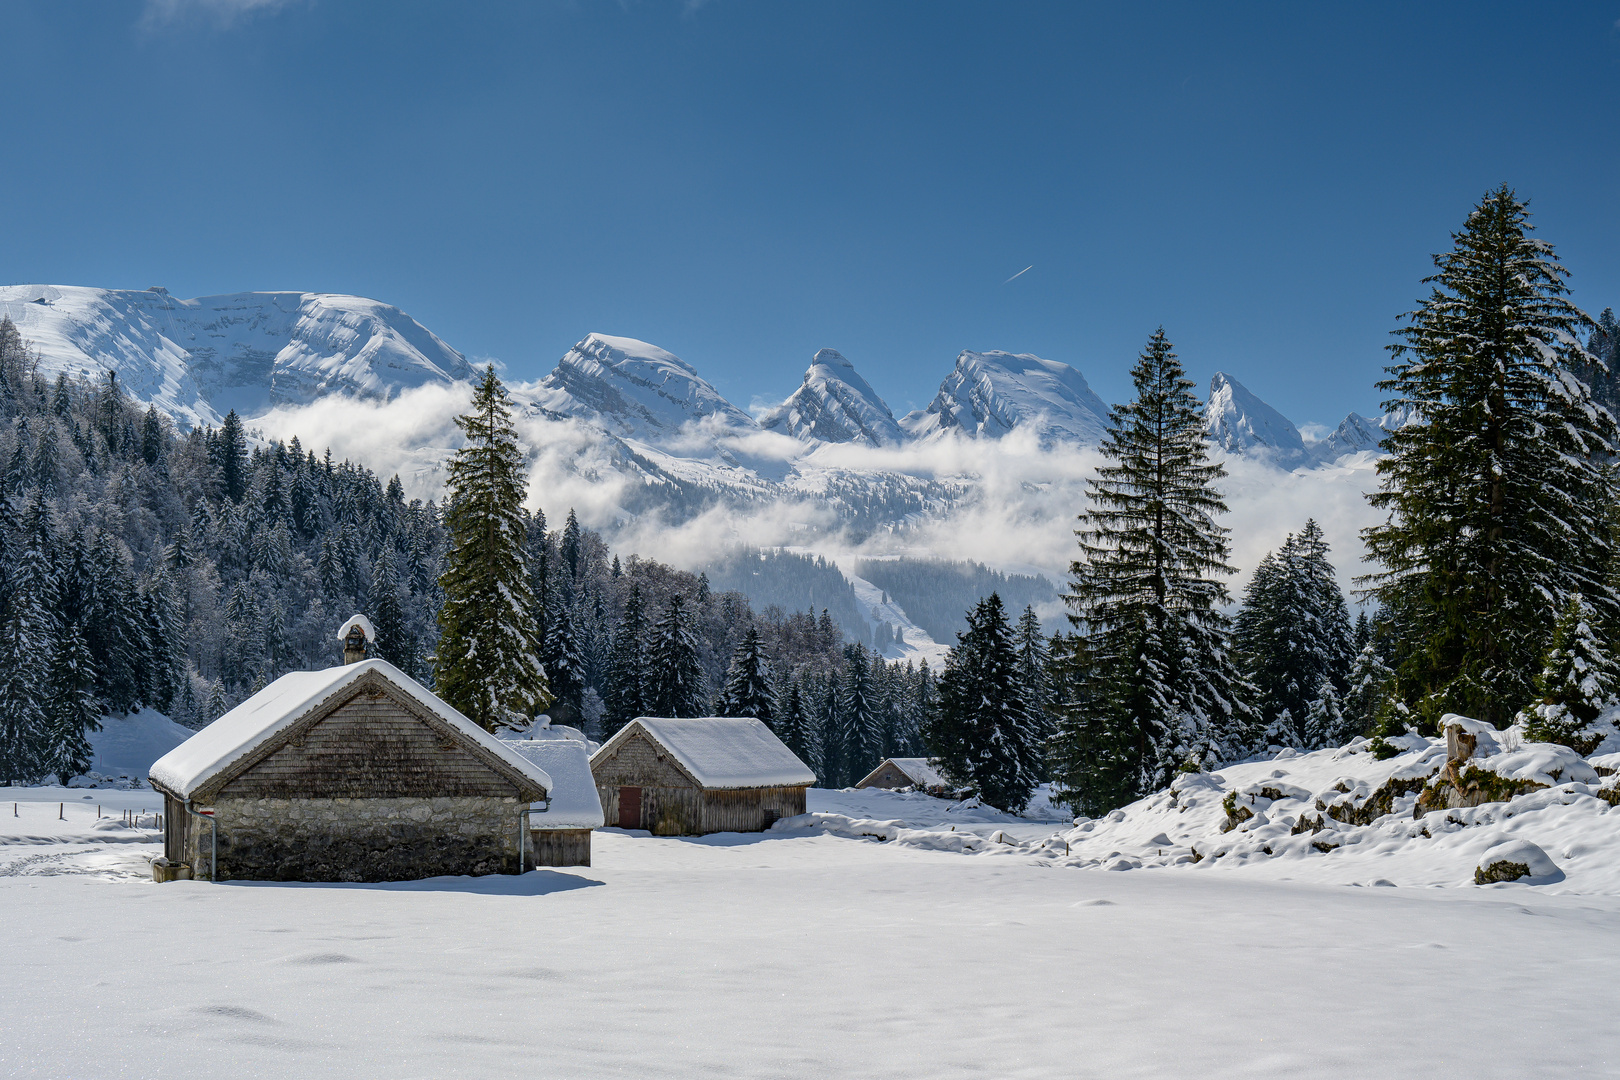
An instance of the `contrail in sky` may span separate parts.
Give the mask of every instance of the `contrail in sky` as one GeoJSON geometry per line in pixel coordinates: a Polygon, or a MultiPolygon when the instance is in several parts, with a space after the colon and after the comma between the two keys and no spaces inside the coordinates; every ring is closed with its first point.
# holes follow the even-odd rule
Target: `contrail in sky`
{"type": "Polygon", "coordinates": [[[1028,270],[1033,268],[1033,263],[1006,280],[1004,284],[1008,283],[1027,272],[1028,270]]]}

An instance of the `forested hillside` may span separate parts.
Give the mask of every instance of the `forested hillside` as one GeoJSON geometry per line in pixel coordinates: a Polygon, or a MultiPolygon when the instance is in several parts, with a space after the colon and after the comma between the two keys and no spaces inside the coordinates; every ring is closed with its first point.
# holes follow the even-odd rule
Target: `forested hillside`
{"type": "Polygon", "coordinates": [[[976,562],[949,562],[903,558],[890,560],[863,560],[857,564],[855,573],[885,591],[911,619],[937,641],[949,645],[968,628],[967,612],[983,597],[998,593],[1008,610],[1019,611],[1025,607],[1050,604],[1057,600],[1057,591],[1048,579],[1035,575],[1004,574],[976,562]]]}
{"type": "MultiPolygon", "coordinates": [[[[0,693],[0,779],[70,778],[88,768],[87,732],[104,718],[152,707],[198,728],[283,673],[338,663],[337,627],[350,613],[366,612],[377,626],[377,653],[432,686],[446,536],[439,504],[405,498],[401,483],[291,440],[252,446],[234,412],[221,426],[180,433],[156,408],[140,408],[112,375],[100,380],[43,379],[14,325],[0,319],[0,693]]],[[[537,512],[526,516],[527,557],[557,721],[579,724],[599,738],[654,705],[671,716],[706,713],[725,689],[734,651],[752,627],[760,641],[779,731],[829,777],[859,776],[884,753],[917,752],[918,715],[931,684],[924,673],[875,659],[860,645],[846,645],[840,623],[855,622],[848,584],[830,565],[796,556],[766,556],[814,582],[821,611],[766,606],[757,614],[741,592],[714,588],[708,579],[630,554],[622,560],[569,512],[558,529],[537,512]],[[689,649],[701,676],[686,701],[650,701],[635,693],[672,649],[689,649]]]]}

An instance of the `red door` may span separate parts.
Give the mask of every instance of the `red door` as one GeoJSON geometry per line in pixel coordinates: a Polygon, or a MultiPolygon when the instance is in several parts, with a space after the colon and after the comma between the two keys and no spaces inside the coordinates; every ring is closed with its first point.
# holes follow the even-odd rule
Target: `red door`
{"type": "Polygon", "coordinates": [[[642,828],[641,817],[641,801],[642,791],[640,787],[619,787],[619,806],[618,827],[626,829],[638,829],[642,828]]]}

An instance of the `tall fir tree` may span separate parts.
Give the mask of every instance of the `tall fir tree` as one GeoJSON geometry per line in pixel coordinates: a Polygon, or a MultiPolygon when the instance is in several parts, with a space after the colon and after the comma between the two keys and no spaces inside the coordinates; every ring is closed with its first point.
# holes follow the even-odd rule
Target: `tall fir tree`
{"type": "Polygon", "coordinates": [[[533,600],[526,553],[527,522],[521,506],[525,491],[523,458],[512,422],[507,393],[490,364],[474,393],[471,410],[456,419],[468,442],[454,453],[448,465],[448,508],[445,519],[451,539],[440,584],[445,598],[439,614],[440,637],[435,658],[435,688],[444,699],[488,730],[523,726],[551,700],[533,616],[533,600]]]}
{"type": "Polygon", "coordinates": [[[1014,813],[1022,812],[1043,771],[1044,733],[1034,722],[1022,677],[1023,664],[999,595],[991,593],[968,614],[968,628],[949,651],[939,683],[934,718],[925,732],[933,757],[948,778],[975,791],[986,803],[1014,813]]]}
{"type": "Polygon", "coordinates": [[[716,704],[716,715],[730,717],[753,717],[774,728],[775,696],[770,677],[769,665],[757,627],[750,625],[743,639],[734,650],[726,680],[716,704]]]}
{"type": "Polygon", "coordinates": [[[59,648],[58,629],[53,613],[58,595],[52,556],[52,516],[41,491],[33,490],[23,514],[14,561],[7,569],[9,600],[0,632],[0,732],[0,771],[9,782],[30,781],[49,771],[52,761],[46,738],[46,711],[52,692],[48,679],[49,664],[59,648]]]}
{"type": "Polygon", "coordinates": [[[692,617],[682,596],[677,593],[671,595],[663,615],[654,628],[648,659],[649,668],[648,707],[650,715],[678,718],[702,716],[710,695],[699,658],[692,617]]]}
{"type": "Polygon", "coordinates": [[[1318,523],[1309,519],[1299,534],[1290,534],[1277,552],[1267,554],[1257,567],[1246,590],[1233,630],[1233,655],[1255,691],[1253,703],[1265,728],[1265,744],[1313,750],[1324,744],[1314,741],[1326,729],[1318,723],[1315,736],[1308,734],[1306,718],[1312,714],[1324,681],[1333,685],[1335,701],[1347,691],[1350,668],[1354,659],[1353,632],[1345,600],[1328,559],[1329,548],[1318,523]]]}
{"type": "Polygon", "coordinates": [[[792,752],[807,764],[813,764],[811,710],[805,688],[803,673],[787,681],[780,702],[774,709],[776,718],[774,729],[777,735],[792,752]]]}
{"type": "Polygon", "coordinates": [[[1342,705],[1344,739],[1370,735],[1393,690],[1395,673],[1384,662],[1374,641],[1368,640],[1356,655],[1348,679],[1348,690],[1342,705]]]}
{"type": "Polygon", "coordinates": [[[838,750],[836,775],[828,778],[828,782],[839,787],[853,786],[877,765],[882,747],[878,701],[874,684],[871,653],[857,642],[846,649],[844,671],[836,702],[833,735],[838,750]]]}
{"type": "Polygon", "coordinates": [[[551,707],[552,719],[559,723],[579,726],[583,721],[584,697],[586,686],[585,661],[580,648],[580,636],[576,627],[574,605],[571,600],[572,587],[565,584],[550,591],[542,656],[545,664],[554,701],[551,707]]]}
{"type": "Polygon", "coordinates": [[[1164,785],[1183,763],[1214,764],[1242,753],[1254,736],[1252,715],[1244,701],[1248,689],[1229,655],[1229,621],[1226,616],[1227,532],[1215,519],[1227,509],[1214,485],[1226,473],[1208,459],[1202,419],[1192,385],[1161,329],[1154,333],[1132,372],[1137,399],[1111,411],[1109,432],[1099,451],[1112,463],[1100,466],[1088,489],[1090,508],[1079,517],[1081,558],[1072,563],[1071,618],[1085,637],[1084,691],[1067,703],[1051,745],[1051,771],[1061,797],[1084,812],[1096,812],[1164,785]]]}
{"type": "Polygon", "coordinates": [[[408,674],[417,674],[417,646],[408,624],[405,609],[405,599],[397,567],[396,555],[391,545],[384,544],[376,559],[372,573],[371,602],[372,619],[376,636],[375,646],[377,656],[408,674]]]}
{"type": "Polygon", "coordinates": [[[1566,272],[1547,243],[1532,239],[1527,207],[1506,185],[1486,195],[1454,237],[1452,250],[1436,256],[1431,295],[1405,317],[1382,390],[1391,395],[1384,407],[1408,411],[1413,420],[1389,435],[1373,505],[1387,513],[1386,521],[1363,532],[1370,554],[1383,568],[1364,580],[1394,626],[1397,694],[1428,731],[1448,711],[1503,724],[1535,697],[1534,678],[1560,612],[1573,596],[1583,595],[1606,623],[1620,618],[1620,608],[1610,584],[1615,542],[1605,516],[1613,495],[1605,462],[1614,451],[1617,427],[1609,411],[1596,406],[1581,375],[1603,366],[1577,338],[1592,323],[1567,297],[1566,272]]]}
{"type": "Polygon", "coordinates": [[[93,693],[94,667],[83,637],[74,626],[59,629],[56,648],[48,665],[49,696],[43,711],[42,743],[43,749],[42,771],[55,775],[61,785],[66,786],[71,779],[89,771],[93,751],[87,734],[102,730],[100,704],[93,693]]]}
{"type": "Polygon", "coordinates": [[[603,737],[610,738],[635,717],[649,714],[646,698],[647,676],[645,645],[647,629],[640,584],[632,584],[621,615],[613,634],[607,667],[606,683],[602,695],[605,708],[603,737]]]}

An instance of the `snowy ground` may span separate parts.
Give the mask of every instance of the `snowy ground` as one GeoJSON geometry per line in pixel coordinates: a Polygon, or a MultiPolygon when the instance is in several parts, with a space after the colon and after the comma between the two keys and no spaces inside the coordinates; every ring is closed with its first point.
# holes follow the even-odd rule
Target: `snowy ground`
{"type": "MultiPolygon", "coordinates": [[[[1556,895],[1543,887],[1357,888],[1179,867],[1114,874],[1067,864],[1030,841],[1064,827],[993,820],[995,812],[880,792],[813,792],[812,810],[846,820],[906,819],[918,832],[971,835],[984,857],[800,828],[690,840],[608,830],[596,834],[594,867],[379,886],[150,883],[144,871],[157,846],[131,830],[100,828],[84,792],[23,788],[0,845],[0,1075],[172,1077],[197,1073],[254,1077],[728,1077],[1281,1077],[1613,1075],[1620,1070],[1620,1034],[1612,1024],[1612,957],[1620,954],[1620,897],[1556,895]],[[1014,844],[984,838],[998,831],[1019,833],[1014,844]]],[[[151,792],[99,792],[103,814],[154,808],[151,792]]]]}

